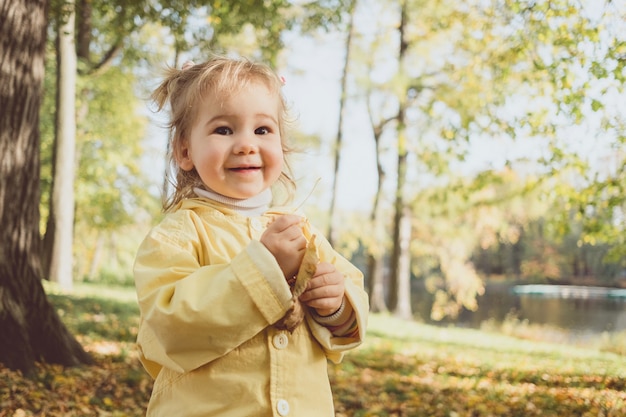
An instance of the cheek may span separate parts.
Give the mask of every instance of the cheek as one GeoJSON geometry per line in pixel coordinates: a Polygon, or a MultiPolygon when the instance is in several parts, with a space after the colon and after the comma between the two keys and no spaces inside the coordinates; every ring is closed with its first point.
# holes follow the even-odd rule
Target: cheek
{"type": "Polygon", "coordinates": [[[202,160],[198,165],[201,166],[202,174],[206,179],[217,178],[221,178],[223,174],[223,164],[214,155],[208,154],[202,160]]]}
{"type": "Polygon", "coordinates": [[[283,169],[285,163],[284,158],[284,154],[282,150],[282,146],[273,150],[271,154],[272,164],[274,167],[274,169],[280,173],[283,169]]]}

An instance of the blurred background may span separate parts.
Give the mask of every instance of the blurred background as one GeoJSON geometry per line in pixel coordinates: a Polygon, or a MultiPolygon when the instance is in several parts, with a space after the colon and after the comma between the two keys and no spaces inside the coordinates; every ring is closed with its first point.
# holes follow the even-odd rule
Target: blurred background
{"type": "Polygon", "coordinates": [[[165,67],[180,67],[187,60],[202,62],[215,53],[267,62],[286,80],[284,91],[293,119],[288,139],[296,150],[290,157],[298,187],[293,203],[340,251],[363,271],[371,307],[365,341],[339,364],[328,364],[337,417],[626,416],[626,92],[626,0],[134,0],[0,0],[0,416],[144,416],[153,381],[141,366],[136,341],[140,320],[132,273],[136,249],[151,227],[162,218],[161,202],[172,186],[166,181],[167,113],[158,113],[149,98],[165,67]]]}
{"type": "Polygon", "coordinates": [[[291,161],[299,187],[294,206],[304,202],[302,210],[365,275],[373,311],[388,311],[399,317],[470,327],[534,324],[554,326],[550,337],[567,340],[626,330],[625,158],[626,3],[622,1],[530,1],[326,0],[320,1],[248,0],[233,2],[181,0],[107,1],[79,0],[75,3],[52,1],[49,17],[44,104],[41,110],[41,231],[45,244],[45,276],[66,289],[78,282],[131,286],[134,251],[145,234],[161,217],[160,201],[169,188],[164,178],[168,134],[165,119],[148,99],[165,66],[180,66],[185,60],[203,61],[213,53],[245,57],[270,63],[286,80],[284,91],[295,121],[289,140],[298,149],[291,161]],[[54,251],[55,218],[63,214],[54,205],[54,192],[75,198],[71,251],[54,251]],[[63,88],[69,84],[75,86],[75,134],[72,140],[62,128],[63,88]],[[76,153],[72,160],[60,161],[62,142],[69,140],[76,153]],[[67,182],[58,166],[74,165],[75,179],[67,182]],[[71,270],[60,270],[54,265],[71,265],[71,270]]]}

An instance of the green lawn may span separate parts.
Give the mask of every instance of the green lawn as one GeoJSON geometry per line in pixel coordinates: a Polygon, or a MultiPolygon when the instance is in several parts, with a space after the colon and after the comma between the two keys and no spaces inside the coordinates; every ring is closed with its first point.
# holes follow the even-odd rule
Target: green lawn
{"type": "Polygon", "coordinates": [[[343,365],[331,367],[336,389],[338,416],[540,416],[626,416],[626,358],[615,354],[567,346],[522,340],[502,335],[469,329],[441,328],[415,323],[406,322],[379,315],[371,315],[368,338],[364,346],[349,356],[343,365]]]}
{"type": "MultiPolygon", "coordinates": [[[[502,416],[609,417],[626,416],[626,357],[593,349],[522,340],[490,332],[452,328],[440,328],[418,323],[401,321],[384,315],[371,315],[367,341],[362,347],[348,354],[341,365],[329,365],[338,416],[426,416],[457,417],[502,416]]],[[[96,366],[64,370],[57,366],[42,365],[35,380],[26,380],[16,373],[0,368],[0,416],[142,416],[152,383],[140,366],[133,343],[138,327],[138,313],[133,288],[114,289],[89,285],[77,285],[71,296],[59,293],[48,285],[48,293],[67,325],[97,360],[96,366]]]]}

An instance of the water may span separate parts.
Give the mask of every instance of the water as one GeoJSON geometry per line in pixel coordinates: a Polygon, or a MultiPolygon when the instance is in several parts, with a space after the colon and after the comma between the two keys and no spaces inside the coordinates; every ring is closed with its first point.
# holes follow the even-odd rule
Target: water
{"type": "MultiPolygon", "coordinates": [[[[480,328],[483,322],[488,321],[502,322],[508,317],[515,317],[521,320],[526,320],[531,324],[547,325],[569,332],[573,339],[582,339],[599,335],[605,332],[619,332],[626,331],[626,297],[604,296],[600,293],[582,294],[561,294],[557,292],[542,294],[532,290],[527,293],[516,293],[513,286],[506,284],[488,284],[484,295],[478,298],[479,309],[475,312],[463,310],[456,320],[445,320],[440,324],[453,324],[460,327],[480,328]]],[[[423,288],[418,286],[413,292],[413,303],[414,313],[426,322],[430,322],[429,317],[433,297],[423,288]]]]}

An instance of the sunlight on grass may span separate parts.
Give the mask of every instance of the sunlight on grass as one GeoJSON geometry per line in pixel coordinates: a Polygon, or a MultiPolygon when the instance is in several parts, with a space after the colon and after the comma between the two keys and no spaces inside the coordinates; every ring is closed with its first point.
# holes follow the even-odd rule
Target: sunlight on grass
{"type": "Polygon", "coordinates": [[[597,350],[557,344],[517,339],[513,337],[484,331],[450,327],[444,328],[399,320],[387,315],[371,314],[368,338],[362,347],[346,356],[343,364],[329,366],[336,396],[337,416],[486,416],[597,416],[614,417],[626,415],[626,358],[597,350]]]}
{"type": "Polygon", "coordinates": [[[496,368],[511,368],[532,370],[538,367],[558,364],[559,369],[584,373],[612,372],[626,378],[626,358],[616,354],[593,349],[555,343],[519,339],[515,337],[497,333],[478,330],[449,327],[439,327],[396,319],[387,315],[370,314],[368,338],[363,349],[372,349],[387,348],[403,354],[414,354],[459,360],[476,363],[489,364],[496,368]]]}
{"type": "MultiPolygon", "coordinates": [[[[522,339],[492,331],[440,327],[400,320],[387,315],[371,314],[366,342],[357,349],[348,353],[341,364],[328,364],[335,402],[336,417],[504,417],[513,416],[536,417],[591,416],[616,417],[626,416],[626,357],[596,349],[522,339]]],[[[50,365],[40,365],[35,380],[27,380],[17,373],[0,368],[0,417],[20,415],[25,417],[44,415],[52,417],[89,416],[143,416],[153,382],[139,364],[135,342],[139,320],[139,314],[133,287],[115,288],[78,283],[71,293],[63,293],[50,283],[45,283],[49,298],[68,327],[96,360],[96,366],[67,369],[50,365]]]]}
{"type": "Polygon", "coordinates": [[[121,302],[137,302],[135,288],[131,286],[116,286],[77,282],[73,284],[73,289],[70,291],[65,291],[60,288],[57,283],[44,280],[42,282],[46,293],[50,294],[69,295],[79,297],[91,297],[115,300],[121,302]]]}

